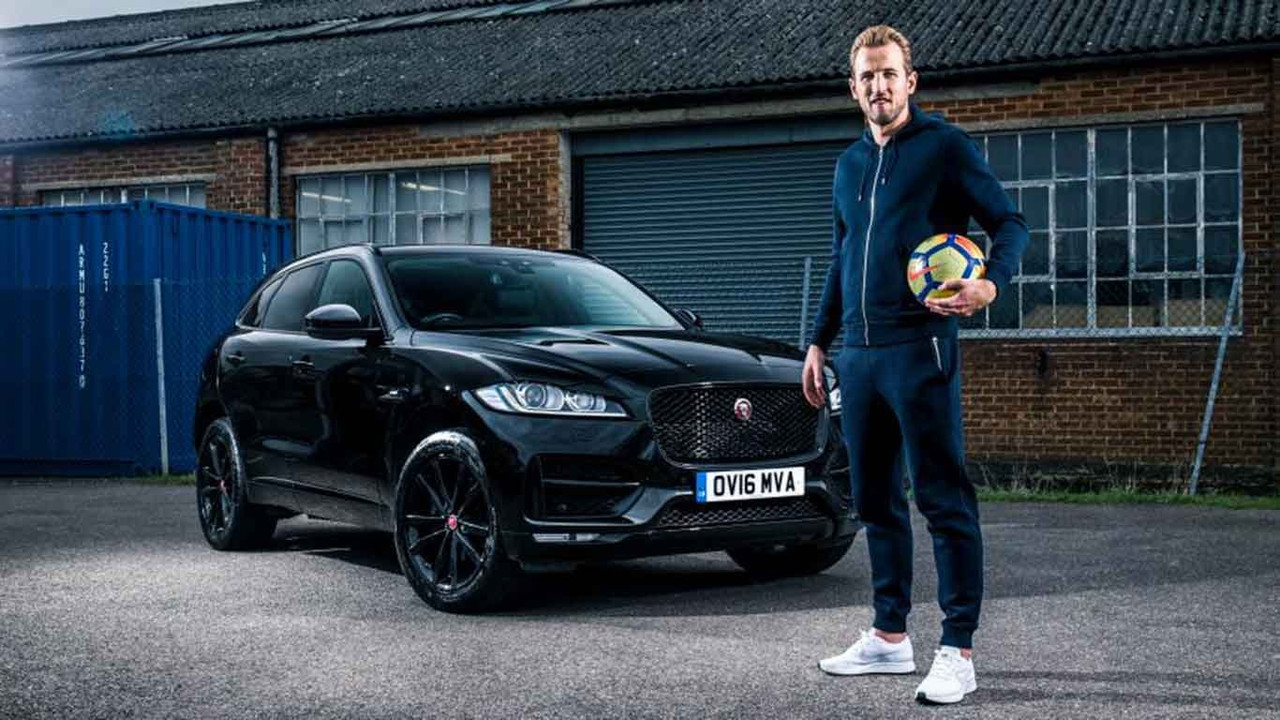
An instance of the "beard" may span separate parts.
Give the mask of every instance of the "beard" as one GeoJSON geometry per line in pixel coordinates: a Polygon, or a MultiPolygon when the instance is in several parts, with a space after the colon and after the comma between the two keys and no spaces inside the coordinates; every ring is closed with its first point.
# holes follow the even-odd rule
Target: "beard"
{"type": "Polygon", "coordinates": [[[880,126],[887,126],[897,119],[903,110],[905,103],[900,104],[892,101],[887,103],[879,104],[874,104],[868,101],[865,113],[868,121],[880,126]]]}

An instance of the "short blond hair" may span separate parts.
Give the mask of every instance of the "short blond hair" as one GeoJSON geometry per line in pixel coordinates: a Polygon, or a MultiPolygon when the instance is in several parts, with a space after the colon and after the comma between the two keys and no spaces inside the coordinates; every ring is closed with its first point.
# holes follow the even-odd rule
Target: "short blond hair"
{"type": "Polygon", "coordinates": [[[904,57],[905,69],[907,73],[913,72],[913,68],[910,41],[899,31],[889,25],[878,25],[865,28],[855,39],[849,53],[850,71],[854,69],[857,51],[865,47],[874,48],[895,44],[899,46],[904,57]]]}

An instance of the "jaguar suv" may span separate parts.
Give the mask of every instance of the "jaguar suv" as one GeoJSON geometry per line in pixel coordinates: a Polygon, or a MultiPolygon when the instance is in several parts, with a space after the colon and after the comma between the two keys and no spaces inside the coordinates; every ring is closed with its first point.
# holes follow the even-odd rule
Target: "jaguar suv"
{"type": "MultiPolygon", "coordinates": [[[[849,497],[847,457],[838,426],[839,392],[828,370],[829,402],[817,409],[806,402],[801,387],[802,354],[794,347],[767,339],[705,331],[696,312],[671,309],[614,269],[581,253],[486,247],[381,247],[362,245],[337,248],[300,258],[266,278],[203,362],[194,428],[198,517],[208,543],[221,551],[268,545],[279,519],[299,514],[390,531],[403,574],[422,599],[440,611],[479,612],[512,600],[523,572],[583,562],[676,553],[724,551],[746,571],[762,577],[818,573],[843,557],[859,528],[849,497]]],[[[743,292],[769,292],[767,279],[743,292]]]]}

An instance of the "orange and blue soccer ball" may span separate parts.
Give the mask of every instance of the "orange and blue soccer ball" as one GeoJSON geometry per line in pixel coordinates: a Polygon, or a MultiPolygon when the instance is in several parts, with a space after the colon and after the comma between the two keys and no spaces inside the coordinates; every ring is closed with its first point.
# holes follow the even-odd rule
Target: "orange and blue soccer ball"
{"type": "Polygon", "coordinates": [[[907,268],[907,279],[912,292],[922,304],[928,299],[944,299],[955,294],[954,290],[940,290],[941,286],[949,280],[982,278],[985,274],[986,261],[984,253],[979,246],[967,237],[957,234],[936,234],[920,243],[911,254],[907,268]]]}

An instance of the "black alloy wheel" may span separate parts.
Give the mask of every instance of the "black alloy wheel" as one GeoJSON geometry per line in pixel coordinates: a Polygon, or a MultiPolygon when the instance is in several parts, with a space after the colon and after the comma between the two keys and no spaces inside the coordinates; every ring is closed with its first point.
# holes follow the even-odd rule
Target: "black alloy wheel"
{"type": "Polygon", "coordinates": [[[229,422],[224,418],[218,418],[208,425],[199,450],[196,473],[197,507],[202,530],[209,544],[218,550],[241,550],[262,547],[268,543],[275,529],[276,520],[248,503],[244,484],[245,472],[238,445],[229,422]]]}
{"type": "Polygon", "coordinates": [[[477,453],[466,443],[445,441],[428,447],[409,459],[401,474],[396,500],[396,547],[402,569],[411,585],[427,603],[440,610],[464,613],[493,609],[508,595],[516,568],[502,553],[498,540],[498,515],[490,499],[487,477],[477,453]]]}

